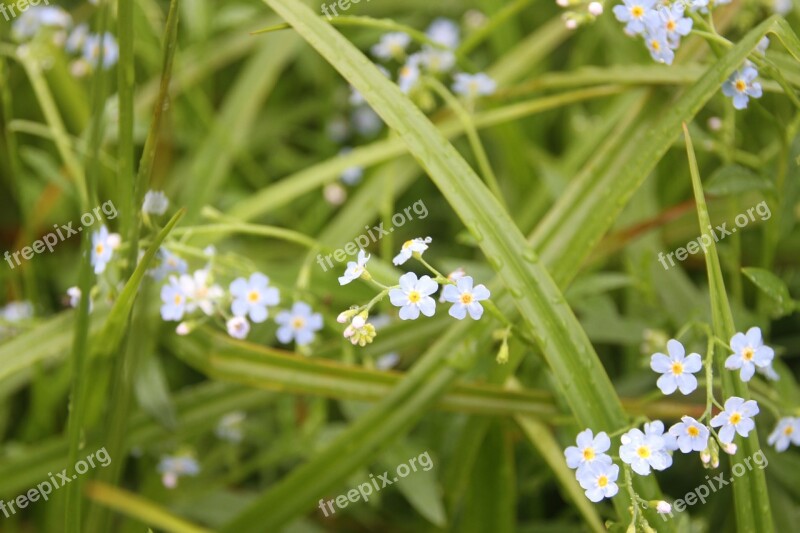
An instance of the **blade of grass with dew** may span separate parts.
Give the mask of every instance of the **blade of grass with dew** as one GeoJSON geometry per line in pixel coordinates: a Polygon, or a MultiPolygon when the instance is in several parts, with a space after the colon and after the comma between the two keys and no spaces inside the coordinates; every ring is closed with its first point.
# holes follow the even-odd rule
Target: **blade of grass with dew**
{"type": "MultiPolygon", "coordinates": [[[[711,299],[713,328],[714,334],[723,339],[729,339],[735,334],[736,330],[727,295],[715,242],[710,230],[711,223],[689,131],[684,122],[683,127],[700,229],[703,236],[708,236],[710,244],[705,250],[706,261],[711,299]]],[[[741,482],[733,487],[737,530],[741,532],[755,531],[769,533],[774,530],[765,475],[762,468],[748,473],[741,482]]],[[[728,354],[717,349],[716,358],[716,368],[722,382],[722,391],[725,397],[737,396],[749,401],[750,397],[747,385],[740,380],[738,375],[726,369],[724,364],[728,354]]],[[[758,435],[754,429],[746,438],[741,438],[742,445],[732,457],[731,465],[742,462],[760,450],[758,435]]]]}

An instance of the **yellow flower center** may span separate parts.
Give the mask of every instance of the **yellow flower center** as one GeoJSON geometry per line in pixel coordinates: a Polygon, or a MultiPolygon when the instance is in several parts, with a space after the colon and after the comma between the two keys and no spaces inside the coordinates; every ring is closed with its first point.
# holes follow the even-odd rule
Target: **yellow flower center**
{"type": "Polygon", "coordinates": [[[692,437],[697,437],[700,433],[698,428],[695,426],[688,426],[687,431],[688,435],[692,437]]]}
{"type": "Polygon", "coordinates": [[[651,44],[652,48],[656,51],[659,51],[660,49],[660,44],[658,40],[654,39],[651,40],[651,44]]]}
{"type": "Polygon", "coordinates": [[[103,244],[97,244],[95,248],[96,253],[99,255],[103,253],[104,249],[104,248],[103,244]]]}
{"type": "Polygon", "coordinates": [[[729,423],[733,425],[735,425],[739,423],[742,419],[741,413],[735,412],[730,415],[729,419],[729,423]]]}
{"type": "Polygon", "coordinates": [[[594,449],[589,447],[583,450],[583,458],[587,461],[594,459],[595,455],[594,449]]]}
{"type": "Polygon", "coordinates": [[[683,374],[684,368],[682,363],[678,362],[673,362],[672,365],[672,373],[677,376],[683,374]]]}
{"type": "Polygon", "coordinates": [[[297,330],[303,328],[305,324],[305,320],[301,317],[295,317],[292,321],[292,327],[297,330]]]}
{"type": "Polygon", "coordinates": [[[742,351],[742,355],[743,359],[747,361],[751,361],[753,358],[755,351],[752,347],[748,347],[742,351]]]}
{"type": "Polygon", "coordinates": [[[602,488],[606,486],[607,485],[609,481],[607,476],[603,475],[602,475],[598,477],[597,482],[598,487],[602,488]]]}
{"type": "Polygon", "coordinates": [[[792,434],[793,432],[793,428],[792,426],[788,426],[783,430],[784,435],[788,436],[792,434]]]}
{"type": "Polygon", "coordinates": [[[638,18],[642,17],[644,13],[644,9],[640,6],[636,6],[632,7],[630,12],[633,17],[638,19],[638,18]]]}
{"type": "Polygon", "coordinates": [[[258,301],[260,297],[260,293],[256,290],[253,290],[248,293],[247,298],[249,301],[254,303],[258,301]]]}
{"type": "Polygon", "coordinates": [[[740,80],[736,80],[735,85],[736,90],[740,92],[744,92],[746,89],[746,83],[744,80],[738,79],[740,80]]]}
{"type": "Polygon", "coordinates": [[[176,294],[174,297],[174,303],[175,305],[179,305],[182,301],[182,297],[180,294],[176,294]]]}
{"type": "Polygon", "coordinates": [[[465,293],[461,294],[460,299],[461,303],[465,305],[471,304],[473,300],[473,297],[471,293],[465,293]]]}
{"type": "Polygon", "coordinates": [[[670,31],[674,31],[676,27],[676,24],[674,20],[669,20],[666,25],[667,30],[670,31]]]}
{"type": "Polygon", "coordinates": [[[414,290],[414,291],[409,292],[408,297],[409,302],[412,303],[418,303],[421,299],[421,295],[418,291],[414,290]]]}
{"type": "Polygon", "coordinates": [[[402,246],[403,249],[407,249],[411,246],[413,242],[412,240],[408,240],[407,242],[406,240],[402,246]]]}
{"type": "Polygon", "coordinates": [[[651,454],[649,447],[645,446],[640,446],[637,450],[637,455],[642,458],[644,459],[648,458],[651,454]]]}
{"type": "Polygon", "coordinates": [[[208,293],[208,288],[204,287],[198,287],[196,291],[196,298],[198,299],[202,299],[206,297],[208,293]]]}

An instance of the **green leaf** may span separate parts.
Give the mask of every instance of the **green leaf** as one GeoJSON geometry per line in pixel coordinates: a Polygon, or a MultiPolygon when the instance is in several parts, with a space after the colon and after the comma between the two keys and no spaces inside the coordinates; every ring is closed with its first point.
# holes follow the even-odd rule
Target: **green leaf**
{"type": "Polygon", "coordinates": [[[717,169],[709,178],[704,188],[707,193],[712,195],[723,196],[758,190],[767,190],[774,189],[773,183],[766,178],[748,169],[738,165],[728,165],[717,169]]]}
{"type": "Polygon", "coordinates": [[[797,307],[797,303],[792,299],[787,286],[783,280],[768,270],[753,267],[742,268],[742,273],[746,276],[765,294],[776,303],[778,311],[777,318],[791,314],[797,307]]]}

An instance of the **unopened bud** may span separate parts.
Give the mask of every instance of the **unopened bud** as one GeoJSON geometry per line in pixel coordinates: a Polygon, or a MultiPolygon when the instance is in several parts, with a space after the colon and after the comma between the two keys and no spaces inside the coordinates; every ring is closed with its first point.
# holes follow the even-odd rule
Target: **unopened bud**
{"type": "Polygon", "coordinates": [[[655,506],[658,513],[662,514],[666,514],[671,513],[671,505],[667,502],[662,500],[657,502],[655,506]]]}
{"type": "Polygon", "coordinates": [[[179,335],[183,336],[187,335],[191,332],[191,328],[189,324],[186,322],[182,322],[180,323],[179,323],[176,329],[176,333],[179,335]]]}
{"type": "Polygon", "coordinates": [[[725,444],[722,449],[727,453],[730,455],[734,455],[737,451],[737,447],[738,446],[733,443],[728,443],[730,444],[725,444]]]}
{"type": "Polygon", "coordinates": [[[588,12],[592,15],[596,17],[601,15],[603,12],[603,5],[599,2],[594,1],[596,2],[591,2],[588,6],[588,12]]]}

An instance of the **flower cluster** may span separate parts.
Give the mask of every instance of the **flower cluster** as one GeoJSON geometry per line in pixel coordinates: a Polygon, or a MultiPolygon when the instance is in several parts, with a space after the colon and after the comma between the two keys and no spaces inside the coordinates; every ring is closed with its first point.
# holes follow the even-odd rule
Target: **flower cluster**
{"type": "MultiPolygon", "coordinates": [[[[673,454],[678,451],[685,454],[698,453],[704,467],[718,468],[720,450],[733,455],[737,450],[735,436],[747,437],[755,428],[754,418],[761,411],[757,402],[732,395],[721,405],[714,399],[713,390],[707,390],[706,409],[698,419],[685,415],[667,430],[663,421],[655,420],[644,423],[643,428],[631,427],[621,435],[617,456],[624,467],[641,476],[647,476],[653,471],[664,471],[673,464],[673,454]],[[720,410],[712,416],[715,406],[720,410]]],[[[577,435],[577,446],[568,446],[564,453],[568,467],[576,469],[576,477],[588,498],[595,503],[618,493],[619,468],[607,453],[611,446],[611,440],[604,431],[594,436],[591,429],[586,429],[577,435]]],[[[710,360],[715,342],[725,343],[711,336],[709,340],[709,360],[704,363],[699,353],[687,353],[685,347],[676,339],[667,340],[667,353],[655,352],[650,359],[650,368],[661,376],[657,380],[657,387],[667,396],[678,391],[687,396],[698,388],[696,374],[705,368],[706,382],[710,384],[713,377],[710,360]]],[[[757,369],[775,371],[770,368],[775,352],[763,343],[760,329],[754,327],[743,333],[736,333],[730,340],[730,346],[734,353],[727,357],[725,368],[739,370],[742,381],[749,381],[757,369]]],[[[767,441],[779,451],[787,449],[790,444],[800,445],[800,417],[781,418],[767,441]]],[[[625,482],[639,504],[655,506],[660,513],[670,513],[670,506],[665,502],[649,502],[639,498],[631,484],[630,477],[627,473],[625,482]]],[[[645,520],[634,513],[634,520],[645,520]]]]}
{"type": "Polygon", "coordinates": [[[90,32],[88,24],[84,23],[75,26],[71,15],[60,7],[52,6],[32,6],[21,14],[14,22],[12,28],[12,36],[18,42],[24,43],[32,40],[40,33],[43,28],[50,30],[47,34],[53,44],[63,48],[66,53],[73,57],[70,67],[71,73],[77,77],[83,76],[97,68],[102,52],[102,69],[108,69],[114,66],[119,58],[119,48],[116,40],[111,33],[95,34],[90,32]]]}
{"type": "MultiPolygon", "coordinates": [[[[406,94],[413,95],[422,88],[420,83],[422,74],[426,73],[432,76],[440,76],[450,73],[456,65],[455,50],[460,42],[460,29],[456,23],[448,19],[440,18],[434,21],[426,31],[426,35],[433,44],[424,44],[419,51],[408,55],[407,50],[411,43],[411,37],[403,32],[394,32],[383,35],[378,43],[371,48],[372,55],[381,61],[395,61],[402,64],[397,75],[397,82],[401,90],[406,94]]],[[[475,74],[455,73],[452,88],[455,93],[463,96],[469,100],[493,94],[496,88],[496,83],[484,73],[475,74]]]]}
{"type": "Polygon", "coordinates": [[[409,239],[402,246],[400,251],[393,259],[393,263],[398,266],[403,264],[413,257],[417,259],[434,274],[434,278],[428,275],[419,276],[411,271],[401,275],[396,286],[388,287],[380,284],[373,279],[367,268],[370,257],[363,249],[359,251],[357,260],[348,263],[343,275],[339,277],[339,285],[346,285],[357,279],[363,279],[379,286],[383,291],[366,306],[355,307],[343,312],[338,316],[337,321],[343,324],[350,322],[343,334],[352,344],[362,346],[372,342],[376,334],[375,327],[367,321],[370,309],[387,294],[392,305],[399,308],[399,319],[404,320],[416,320],[421,314],[427,317],[434,316],[436,309],[436,301],[432,296],[438,291],[440,283],[444,285],[440,301],[452,303],[449,312],[450,316],[462,321],[468,313],[472,319],[477,320],[483,316],[484,308],[481,302],[490,299],[490,291],[482,284],[474,285],[474,280],[460,269],[445,278],[422,259],[422,255],[428,248],[431,241],[430,237],[409,239]]]}
{"type": "MultiPolygon", "coordinates": [[[[621,22],[626,23],[625,32],[630,35],[641,35],[653,59],[658,62],[670,65],[674,59],[674,52],[680,45],[681,37],[688,35],[692,28],[693,22],[691,18],[684,16],[685,5],[679,1],[669,5],[656,4],[656,0],[624,0],[623,4],[615,6],[613,10],[615,17],[621,22]]],[[[690,9],[698,9],[697,1],[690,4],[690,9]]]]}

